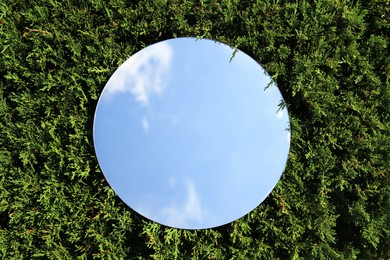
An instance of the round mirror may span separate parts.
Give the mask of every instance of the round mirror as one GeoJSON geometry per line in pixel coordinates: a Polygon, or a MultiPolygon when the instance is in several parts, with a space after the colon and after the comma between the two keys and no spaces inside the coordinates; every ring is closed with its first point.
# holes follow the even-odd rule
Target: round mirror
{"type": "Polygon", "coordinates": [[[107,83],[100,97],[96,110],[94,122],[94,139],[97,158],[104,175],[116,194],[131,208],[146,218],[171,227],[190,229],[210,228],[226,224],[246,215],[263,201],[276,185],[284,169],[290,145],[289,119],[286,109],[281,109],[282,97],[277,87],[272,84],[266,88],[271,79],[262,67],[249,56],[226,45],[208,39],[176,38],[154,44],[133,55],[116,70],[107,83]]]}

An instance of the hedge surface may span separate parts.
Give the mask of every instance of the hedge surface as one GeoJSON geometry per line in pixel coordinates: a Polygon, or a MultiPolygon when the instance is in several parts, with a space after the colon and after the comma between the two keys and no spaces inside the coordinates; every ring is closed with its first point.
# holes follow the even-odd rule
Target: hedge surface
{"type": "Polygon", "coordinates": [[[135,1],[113,0],[65,0],[25,1],[1,0],[0,8],[0,259],[7,259],[301,259],[390,259],[390,83],[390,2],[386,0],[349,1],[345,0],[290,1],[280,0],[173,0],[135,1]],[[255,210],[240,220],[214,229],[189,231],[170,228],[148,221],[127,207],[107,184],[96,160],[92,137],[93,117],[99,95],[111,74],[131,55],[149,45],[162,40],[182,36],[196,36],[219,40],[244,51],[264,66],[279,86],[289,110],[292,131],[291,148],[285,172],[271,195],[255,210]]]}

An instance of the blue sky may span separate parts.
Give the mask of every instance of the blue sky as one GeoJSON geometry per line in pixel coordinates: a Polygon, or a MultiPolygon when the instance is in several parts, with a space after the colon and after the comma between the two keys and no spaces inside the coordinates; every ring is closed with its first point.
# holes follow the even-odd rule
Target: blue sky
{"type": "Polygon", "coordinates": [[[108,81],[100,97],[96,111],[94,125],[94,140],[98,161],[109,184],[127,205],[145,217],[168,226],[191,229],[210,228],[228,223],[247,214],[261,203],[272,190],[282,174],[287,158],[290,142],[289,123],[287,109],[277,113],[279,103],[282,98],[276,86],[263,90],[270,79],[258,63],[240,50],[229,64],[233,49],[227,46],[207,39],[179,38],[156,43],[138,52],[121,65],[108,81]]]}

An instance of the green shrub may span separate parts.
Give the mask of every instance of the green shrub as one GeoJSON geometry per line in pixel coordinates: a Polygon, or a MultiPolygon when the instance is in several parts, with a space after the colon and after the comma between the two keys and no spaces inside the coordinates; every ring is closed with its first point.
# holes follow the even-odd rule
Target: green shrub
{"type": "Polygon", "coordinates": [[[3,0],[0,5],[0,256],[4,259],[72,259],[76,258],[131,259],[299,259],[390,259],[390,214],[389,158],[390,140],[390,47],[390,4],[387,0],[363,1],[322,1],[190,0],[124,1],[120,0],[56,1],[19,1],[3,0]],[[263,65],[279,86],[291,115],[292,143],[287,166],[280,182],[262,205],[243,218],[230,224],[210,230],[192,231],[172,229],[147,221],[124,205],[107,184],[97,164],[92,142],[92,120],[98,97],[108,79],[118,66],[135,52],[157,41],[180,36],[207,37],[224,42],[243,50],[263,65]]]}

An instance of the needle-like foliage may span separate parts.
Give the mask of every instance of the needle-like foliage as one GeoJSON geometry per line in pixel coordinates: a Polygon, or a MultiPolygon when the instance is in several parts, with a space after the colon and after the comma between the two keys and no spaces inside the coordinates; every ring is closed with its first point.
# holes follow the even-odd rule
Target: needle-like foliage
{"type": "Polygon", "coordinates": [[[347,0],[288,1],[280,0],[153,0],[128,1],[122,0],[65,0],[25,1],[1,0],[0,5],[0,259],[11,259],[280,259],[390,259],[390,253],[390,58],[390,2],[386,0],[351,1],[347,0]],[[105,84],[116,68],[134,53],[155,42],[179,36],[206,37],[226,43],[247,53],[265,67],[283,94],[290,117],[292,133],[290,155],[285,171],[279,183],[264,203],[242,219],[216,229],[192,231],[171,229],[146,220],[128,208],[115,194],[104,179],[96,160],[92,139],[92,123],[97,100],[105,84]]]}

